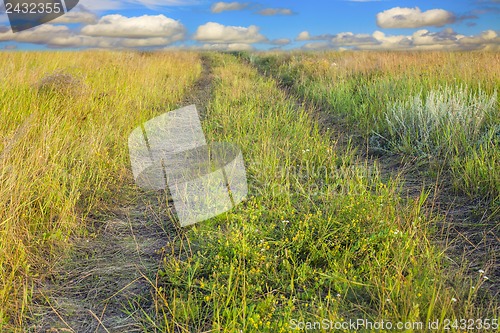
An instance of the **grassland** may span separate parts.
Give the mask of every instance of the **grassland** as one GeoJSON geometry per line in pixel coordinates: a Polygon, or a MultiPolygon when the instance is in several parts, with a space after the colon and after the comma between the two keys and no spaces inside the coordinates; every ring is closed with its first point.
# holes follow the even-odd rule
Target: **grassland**
{"type": "MultiPolygon", "coordinates": [[[[424,212],[424,202],[429,199],[426,191],[412,200],[402,200],[396,179],[382,180],[376,165],[369,165],[357,160],[353,149],[335,144],[336,133],[332,129],[322,132],[311,114],[313,110],[299,106],[280,89],[274,80],[262,77],[257,70],[230,56],[213,56],[214,96],[208,106],[204,127],[215,141],[230,141],[240,145],[246,158],[251,194],[247,201],[232,212],[179,234],[176,241],[170,243],[157,281],[151,283],[157,290],[156,313],[148,313],[145,327],[158,331],[290,332],[297,322],[319,322],[323,319],[339,322],[355,318],[409,322],[498,316],[496,305],[478,302],[478,292],[486,279],[478,272],[471,278],[460,272],[461,266],[450,262],[443,250],[429,242],[431,230],[440,217],[431,217],[424,212]]],[[[338,97],[346,106],[359,102],[346,93],[338,97]]],[[[272,63],[269,68],[283,70],[272,63]]],[[[344,89],[341,84],[335,84],[336,89],[344,89]]],[[[355,54],[352,58],[367,56],[355,54]]]]}
{"type": "Polygon", "coordinates": [[[190,53],[166,53],[152,57],[147,54],[110,52],[49,52],[43,53],[27,52],[1,53],[0,62],[0,203],[0,331],[21,327],[22,319],[30,300],[34,282],[50,273],[52,267],[61,254],[70,249],[73,237],[86,233],[89,214],[96,215],[123,199],[114,197],[112,192],[131,183],[127,146],[128,135],[135,126],[166,109],[177,107],[186,90],[199,76],[201,69],[198,55],[190,53]]]}
{"type": "Polygon", "coordinates": [[[276,77],[281,84],[289,88],[299,96],[315,103],[338,122],[344,123],[367,142],[368,149],[385,153],[399,153],[425,162],[431,173],[442,173],[452,177],[451,182],[456,189],[473,197],[482,196],[490,199],[492,214],[498,217],[500,206],[500,172],[494,172],[500,164],[500,117],[498,91],[500,87],[500,59],[498,53],[453,53],[431,52],[398,53],[382,52],[353,53],[332,52],[311,54],[254,56],[247,57],[262,70],[276,77]]]}
{"type": "MultiPolygon", "coordinates": [[[[436,226],[446,218],[428,211],[431,193],[425,189],[409,199],[401,195],[402,184],[396,174],[382,177],[380,165],[359,157],[357,142],[366,142],[379,153],[409,156],[418,161],[431,177],[444,169],[457,192],[488,201],[489,223],[495,223],[498,201],[498,111],[499,59],[497,53],[335,53],[244,55],[244,59],[227,54],[211,53],[202,55],[211,73],[212,93],[204,103],[203,125],[208,141],[228,141],[242,147],[250,188],[247,200],[226,214],[175,232],[165,243],[159,271],[150,281],[152,298],[147,307],[136,301],[125,305],[145,332],[289,332],[298,322],[329,320],[333,323],[364,318],[370,321],[421,322],[470,318],[498,319],[498,304],[485,297],[485,285],[499,282],[486,280],[490,267],[470,275],[462,264],[451,260],[442,246],[435,243],[436,226]],[[467,118],[467,109],[476,112],[473,121],[458,121],[446,115],[451,103],[453,112],[467,118]],[[428,137],[417,131],[435,114],[439,128],[428,127],[428,137]],[[326,124],[317,122],[318,105],[323,114],[331,117],[326,124]],[[352,137],[352,144],[339,138],[352,137]],[[310,101],[301,105],[297,99],[310,101]]],[[[62,253],[71,250],[73,238],[86,233],[89,221],[124,200],[115,193],[138,195],[129,170],[126,145],[129,131],[155,115],[177,107],[202,72],[199,53],[131,53],[85,52],[81,53],[5,53],[0,60],[2,75],[0,139],[0,325],[6,330],[20,330],[34,281],[42,279],[62,253]]]]}

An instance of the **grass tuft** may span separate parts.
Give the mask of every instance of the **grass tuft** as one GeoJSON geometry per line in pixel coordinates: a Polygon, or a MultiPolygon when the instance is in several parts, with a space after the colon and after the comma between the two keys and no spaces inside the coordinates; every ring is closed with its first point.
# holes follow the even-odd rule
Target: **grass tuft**
{"type": "Polygon", "coordinates": [[[406,101],[399,101],[388,107],[383,117],[384,121],[376,125],[383,130],[376,134],[386,137],[392,149],[409,154],[421,154],[435,156],[443,158],[449,153],[456,155],[464,153],[468,147],[478,145],[492,127],[491,123],[497,109],[497,93],[489,96],[481,90],[475,92],[463,87],[444,87],[438,90],[431,90],[425,96],[421,93],[406,101]]]}

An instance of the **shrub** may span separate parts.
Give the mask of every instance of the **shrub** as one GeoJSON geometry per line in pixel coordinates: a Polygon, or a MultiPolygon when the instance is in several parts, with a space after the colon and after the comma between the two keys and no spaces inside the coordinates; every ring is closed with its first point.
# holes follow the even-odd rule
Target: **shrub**
{"type": "Polygon", "coordinates": [[[477,144],[484,134],[492,124],[488,124],[493,117],[495,110],[497,97],[495,92],[492,96],[488,96],[481,90],[474,92],[463,86],[454,88],[446,87],[431,91],[425,96],[421,93],[407,101],[396,102],[386,110],[379,134],[389,140],[389,146],[395,150],[418,155],[442,155],[450,152],[454,155],[462,153],[469,147],[477,144]]]}

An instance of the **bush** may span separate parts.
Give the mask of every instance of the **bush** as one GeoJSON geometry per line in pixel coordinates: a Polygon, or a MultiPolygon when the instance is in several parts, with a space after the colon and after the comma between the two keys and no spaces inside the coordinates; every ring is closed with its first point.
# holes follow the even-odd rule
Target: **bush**
{"type": "Polygon", "coordinates": [[[389,142],[389,146],[395,150],[418,155],[442,155],[450,152],[454,155],[464,153],[468,147],[476,145],[492,125],[491,121],[494,117],[497,97],[495,92],[492,96],[488,96],[481,90],[474,92],[465,87],[445,87],[438,90],[432,90],[425,96],[421,93],[408,101],[396,102],[386,111],[381,126],[382,130],[378,134],[386,138],[389,142]]]}

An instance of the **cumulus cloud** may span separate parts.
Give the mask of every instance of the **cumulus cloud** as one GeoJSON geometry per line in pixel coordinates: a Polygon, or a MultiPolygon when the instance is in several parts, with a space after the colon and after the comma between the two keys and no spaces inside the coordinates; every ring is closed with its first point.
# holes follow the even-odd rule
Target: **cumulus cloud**
{"type": "Polygon", "coordinates": [[[441,31],[433,32],[423,29],[415,32],[409,36],[387,36],[380,32],[376,32],[372,35],[381,42],[380,47],[372,48],[368,46],[361,46],[360,49],[394,49],[415,50],[500,50],[500,38],[496,32],[492,30],[485,31],[477,35],[467,36],[457,33],[452,28],[448,28],[441,31]]]}
{"type": "Polygon", "coordinates": [[[399,35],[389,35],[389,36],[384,33],[380,31],[375,31],[372,35],[373,38],[377,40],[380,43],[372,46],[366,45],[361,48],[370,49],[393,50],[404,49],[408,48],[411,44],[411,40],[409,36],[399,35]]]}
{"type": "MultiPolygon", "coordinates": [[[[457,33],[451,27],[440,31],[434,32],[425,29],[421,29],[416,31],[410,35],[387,35],[380,31],[376,31],[370,35],[364,34],[355,34],[351,32],[345,32],[334,35],[331,38],[305,44],[302,48],[307,50],[328,49],[386,50],[500,50],[500,37],[497,32],[490,30],[485,31],[477,35],[471,36],[467,36],[457,33]]],[[[302,32],[299,36],[305,40],[315,40],[314,37],[302,32]]]]}
{"type": "Polygon", "coordinates": [[[267,8],[259,11],[257,13],[264,16],[287,15],[292,15],[294,14],[292,10],[287,8],[267,8]]]}
{"type": "Polygon", "coordinates": [[[120,15],[109,15],[102,18],[95,24],[85,26],[80,32],[72,30],[68,27],[64,25],[58,25],[46,24],[14,34],[10,29],[7,31],[0,29],[0,42],[5,41],[40,44],[50,47],[85,47],[108,48],[124,48],[155,47],[166,46],[183,39],[185,34],[185,28],[178,22],[161,15],[155,16],[146,16],[128,18],[120,15]]]}
{"type": "Polygon", "coordinates": [[[211,7],[211,12],[214,13],[220,13],[226,11],[233,11],[242,10],[248,7],[249,3],[229,2],[215,2],[211,7]]]}
{"type": "Polygon", "coordinates": [[[117,14],[103,16],[96,24],[88,25],[81,29],[81,34],[89,36],[111,37],[126,38],[149,38],[158,37],[169,38],[174,41],[183,39],[185,34],[185,28],[180,22],[167,17],[163,15],[158,15],[154,16],[146,15],[138,17],[127,17],[117,14]]]}
{"type": "Polygon", "coordinates": [[[267,38],[260,34],[257,26],[252,25],[248,27],[230,26],[225,26],[221,24],[213,22],[209,22],[200,26],[199,26],[193,38],[198,41],[206,42],[215,44],[242,43],[249,44],[267,41],[267,38]]]}
{"type": "Polygon", "coordinates": [[[410,8],[395,7],[382,12],[381,12],[376,15],[377,25],[382,28],[417,28],[427,26],[433,26],[440,27],[447,24],[455,22],[456,18],[454,14],[448,11],[441,9],[433,9],[422,12],[418,7],[410,8]]]}
{"type": "Polygon", "coordinates": [[[479,48],[484,47],[491,50],[500,50],[500,37],[495,31],[491,30],[487,30],[478,35],[474,36],[464,36],[457,41],[463,48],[468,48],[475,49],[479,48]]]}
{"type": "Polygon", "coordinates": [[[412,39],[413,45],[417,46],[420,45],[448,45],[455,44],[459,39],[463,37],[462,35],[459,35],[450,28],[449,28],[439,32],[431,32],[427,30],[419,30],[412,34],[412,39]]]}

